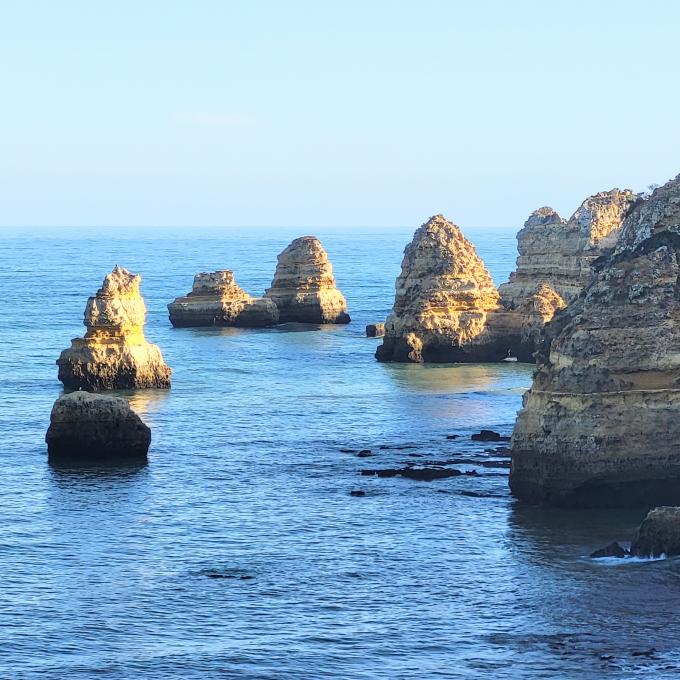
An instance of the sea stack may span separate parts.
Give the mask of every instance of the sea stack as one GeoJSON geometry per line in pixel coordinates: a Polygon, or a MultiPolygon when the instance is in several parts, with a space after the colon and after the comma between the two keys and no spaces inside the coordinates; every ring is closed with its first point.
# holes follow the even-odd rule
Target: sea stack
{"type": "Polygon", "coordinates": [[[87,329],[84,338],[73,339],[70,348],[63,351],[57,361],[59,369],[58,377],[66,388],[92,390],[148,388],[170,388],[171,369],[165,364],[160,350],[157,346],[146,341],[143,331],[146,309],[140,290],[141,277],[117,266],[105,278],[103,284],[94,297],[89,298],[85,309],[84,322],[87,329]]]}
{"type": "Polygon", "coordinates": [[[510,276],[508,282],[498,287],[505,309],[515,309],[524,305],[537,290],[538,286],[548,286],[566,303],[574,299],[592,279],[592,262],[613,249],[620,235],[624,219],[638,200],[638,196],[629,190],[612,189],[611,191],[601,192],[587,198],[569,220],[562,219],[552,208],[544,207],[533,212],[517,235],[518,248],[517,269],[510,276]]]}
{"type": "Polygon", "coordinates": [[[135,461],[145,461],[151,438],[151,431],[123,398],[78,391],[59,397],[52,408],[49,428],[46,434],[49,462],[108,463],[135,461]]]}
{"type": "Polygon", "coordinates": [[[513,435],[510,486],[516,496],[527,501],[572,506],[680,505],[680,297],[677,292],[680,272],[680,176],[634,207],[624,222],[618,251],[596,264],[594,278],[579,297],[560,311],[546,327],[537,356],[537,369],[531,389],[525,394],[513,435]]]}
{"type": "Polygon", "coordinates": [[[214,272],[204,272],[195,275],[192,290],[186,296],[178,298],[168,305],[169,317],[173,326],[182,327],[231,326],[249,328],[267,327],[275,325],[279,319],[278,309],[272,300],[265,298],[254,298],[237,285],[232,270],[221,270],[214,272]]]}
{"type": "Polygon", "coordinates": [[[319,240],[312,236],[304,236],[296,239],[279,255],[275,275],[270,288],[265,292],[265,296],[274,302],[279,312],[279,323],[296,322],[318,324],[346,324],[350,322],[345,298],[336,287],[332,266],[325,250],[319,240]]]}
{"type": "Polygon", "coordinates": [[[469,362],[499,360],[507,355],[507,347],[487,325],[489,314],[500,310],[499,295],[490,275],[471,242],[467,240],[457,226],[439,214],[430,219],[417,230],[411,243],[406,247],[401,272],[396,282],[396,293],[394,306],[385,324],[384,342],[377,349],[376,358],[381,361],[420,362],[469,362]]]}

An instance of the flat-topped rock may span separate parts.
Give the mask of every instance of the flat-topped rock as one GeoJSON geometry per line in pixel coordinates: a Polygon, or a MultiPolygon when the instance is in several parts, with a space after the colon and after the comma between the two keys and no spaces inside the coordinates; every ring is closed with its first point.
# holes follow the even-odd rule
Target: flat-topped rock
{"type": "Polygon", "coordinates": [[[680,213],[674,212],[676,190],[680,185],[680,178],[674,187],[667,187],[637,207],[626,221],[630,245],[599,261],[592,281],[578,298],[557,314],[545,328],[537,356],[537,369],[531,389],[525,395],[513,435],[510,486],[515,495],[528,501],[581,506],[624,506],[680,503],[680,301],[678,293],[680,266],[680,213]],[[663,228],[648,229],[650,215],[663,216],[663,228]],[[644,230],[642,240],[635,237],[635,228],[644,230]]]}
{"type": "Polygon", "coordinates": [[[213,272],[204,272],[195,275],[191,292],[184,296],[176,299],[168,305],[169,317],[173,326],[182,327],[230,326],[255,328],[272,326],[279,322],[278,309],[272,300],[265,298],[253,298],[236,283],[232,270],[220,270],[213,272]]]}
{"type": "Polygon", "coordinates": [[[50,462],[64,461],[81,462],[121,462],[133,460],[145,461],[151,439],[151,431],[123,398],[78,391],[59,397],[53,406],[46,438],[50,462]]]}
{"type": "Polygon", "coordinates": [[[517,236],[519,254],[516,269],[510,276],[509,281],[498,288],[504,306],[508,309],[520,307],[533,295],[539,285],[547,285],[565,302],[569,302],[579,294],[592,278],[592,263],[599,257],[613,249],[621,233],[624,219],[639,199],[631,190],[613,189],[588,197],[568,220],[561,218],[552,208],[544,207],[537,210],[531,215],[517,236]]]}
{"type": "Polygon", "coordinates": [[[384,336],[385,332],[385,323],[375,323],[373,324],[367,324],[365,331],[367,337],[380,337],[384,336]]]}
{"type": "Polygon", "coordinates": [[[408,361],[455,362],[497,360],[507,355],[507,342],[495,336],[487,322],[490,314],[500,310],[499,295],[488,271],[471,242],[465,238],[460,228],[439,214],[431,218],[416,231],[413,240],[405,249],[401,273],[397,279],[394,307],[385,324],[385,335],[382,345],[377,348],[376,358],[381,361],[408,361]]]}
{"type": "Polygon", "coordinates": [[[279,256],[275,274],[271,286],[265,293],[265,297],[273,301],[279,310],[279,323],[294,322],[321,324],[349,324],[350,318],[347,312],[347,303],[341,292],[337,289],[332,267],[327,254],[319,240],[311,235],[295,239],[279,256]]]}
{"type": "Polygon", "coordinates": [[[171,369],[165,364],[161,351],[157,346],[146,341],[143,330],[146,308],[140,292],[141,277],[117,266],[105,278],[103,284],[94,297],[89,298],[85,309],[84,322],[87,329],[84,338],[73,339],[70,348],[64,350],[57,361],[59,369],[58,377],[67,388],[95,390],[145,388],[170,388],[171,369]]]}

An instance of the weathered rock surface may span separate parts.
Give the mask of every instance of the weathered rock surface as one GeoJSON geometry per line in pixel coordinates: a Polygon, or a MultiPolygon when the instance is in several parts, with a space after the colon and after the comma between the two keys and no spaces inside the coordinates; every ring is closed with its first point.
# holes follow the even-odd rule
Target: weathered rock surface
{"type": "Polygon", "coordinates": [[[270,288],[265,292],[265,296],[274,302],[279,311],[279,323],[294,322],[322,324],[349,324],[350,318],[347,312],[347,303],[341,292],[337,289],[332,267],[327,254],[319,240],[311,235],[295,239],[279,256],[275,275],[270,288]]]}
{"type": "Polygon", "coordinates": [[[366,337],[383,337],[385,333],[385,323],[376,323],[374,324],[368,324],[366,327],[366,337]]]}
{"type": "Polygon", "coordinates": [[[475,362],[500,359],[506,356],[508,349],[508,338],[498,335],[488,323],[490,313],[501,311],[499,295],[489,273],[471,242],[467,240],[457,226],[439,214],[430,219],[417,230],[411,243],[406,247],[400,275],[397,280],[394,307],[385,324],[385,335],[382,345],[377,348],[376,358],[381,361],[475,362]]]}
{"type": "Polygon", "coordinates": [[[640,557],[659,557],[663,555],[667,557],[680,555],[680,507],[657,507],[649,512],[641,524],[631,545],[631,554],[640,557]]]}
{"type": "Polygon", "coordinates": [[[597,550],[590,554],[591,558],[597,559],[610,557],[623,558],[629,555],[629,551],[624,548],[617,542],[613,542],[603,548],[597,550]]]}
{"type": "Polygon", "coordinates": [[[675,199],[680,193],[680,177],[633,210],[623,227],[629,244],[596,264],[596,275],[581,296],[557,314],[546,327],[537,358],[538,365],[531,390],[526,393],[513,435],[510,486],[515,495],[528,501],[581,506],[624,506],[680,503],[680,296],[677,291],[680,274],[680,228],[675,199]],[[640,228],[647,237],[641,240],[634,236],[640,228]]]}
{"type": "Polygon", "coordinates": [[[73,339],[71,347],[63,351],[57,361],[59,369],[58,377],[67,388],[95,390],[142,388],[168,388],[170,384],[171,369],[165,364],[160,350],[157,346],[146,341],[143,331],[146,308],[140,293],[141,277],[117,266],[105,278],[103,284],[94,297],[88,298],[83,321],[87,329],[84,338],[73,339]]]}
{"type": "Polygon", "coordinates": [[[252,328],[274,326],[279,320],[278,309],[272,300],[265,298],[254,298],[237,285],[231,270],[221,270],[214,272],[204,272],[195,275],[191,292],[167,305],[172,326],[181,327],[229,326],[252,328]]]}
{"type": "Polygon", "coordinates": [[[46,437],[49,461],[100,462],[111,462],[131,460],[145,460],[151,439],[151,431],[123,398],[78,391],[60,397],[54,404],[46,437]]]}
{"type": "Polygon", "coordinates": [[[508,282],[498,287],[504,307],[514,309],[524,306],[539,286],[548,286],[563,302],[568,302],[576,297],[592,278],[592,263],[615,246],[621,232],[624,219],[638,200],[637,196],[629,190],[615,189],[593,195],[585,200],[567,222],[549,207],[540,208],[531,215],[517,236],[519,254],[516,271],[511,274],[508,282]]]}

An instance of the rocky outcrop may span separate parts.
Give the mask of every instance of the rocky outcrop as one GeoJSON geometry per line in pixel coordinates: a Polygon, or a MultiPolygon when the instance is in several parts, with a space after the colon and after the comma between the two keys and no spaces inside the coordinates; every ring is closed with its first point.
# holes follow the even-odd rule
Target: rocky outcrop
{"type": "Polygon", "coordinates": [[[60,397],[53,406],[46,440],[50,462],[66,461],[79,462],[118,462],[134,460],[146,460],[151,437],[151,431],[123,398],[78,391],[60,397]]]}
{"type": "Polygon", "coordinates": [[[367,337],[383,337],[385,333],[385,323],[376,323],[374,324],[367,324],[365,331],[367,337]]]}
{"type": "Polygon", "coordinates": [[[538,365],[531,390],[525,394],[513,435],[510,486],[515,495],[525,500],[563,505],[598,506],[680,504],[680,296],[677,291],[680,273],[680,227],[675,199],[680,191],[680,177],[634,208],[622,228],[627,240],[615,254],[596,262],[594,278],[582,294],[547,325],[537,356],[538,365]],[[635,236],[640,230],[645,238],[635,236]]]}
{"type": "Polygon", "coordinates": [[[57,361],[59,369],[58,377],[67,388],[94,390],[144,388],[168,388],[170,384],[171,369],[165,364],[160,350],[157,346],[147,342],[143,332],[146,310],[140,291],[141,277],[117,266],[105,278],[103,284],[94,297],[88,298],[83,321],[87,329],[84,338],[73,339],[70,348],[63,351],[57,361]]]}
{"type": "Polygon", "coordinates": [[[232,270],[222,270],[214,272],[203,272],[195,275],[191,292],[167,305],[172,326],[179,327],[231,326],[250,328],[266,327],[275,325],[279,319],[278,309],[272,300],[265,298],[253,298],[236,284],[232,270]]]}
{"type": "Polygon", "coordinates": [[[274,302],[279,311],[279,323],[294,322],[321,324],[345,324],[350,322],[345,298],[336,287],[332,266],[325,250],[319,240],[312,236],[305,236],[294,240],[279,256],[275,275],[270,288],[265,292],[265,296],[274,302]]]}
{"type": "Polygon", "coordinates": [[[585,200],[567,222],[549,207],[540,208],[531,215],[517,236],[519,254],[516,271],[511,274],[508,282],[498,288],[504,306],[509,310],[523,306],[536,291],[538,286],[549,286],[565,303],[574,299],[589,282],[592,276],[592,263],[615,246],[621,232],[624,219],[638,200],[637,196],[628,190],[615,189],[593,195],[585,200]]]}
{"type": "Polygon", "coordinates": [[[506,356],[508,349],[507,339],[498,335],[488,323],[490,314],[501,311],[499,295],[490,275],[471,242],[467,240],[457,226],[439,214],[430,219],[417,230],[411,243],[406,247],[401,273],[396,282],[396,293],[394,306],[385,324],[385,336],[375,355],[381,361],[475,362],[500,359],[506,356]]]}
{"type": "Polygon", "coordinates": [[[660,557],[664,555],[668,557],[680,555],[680,507],[657,507],[649,512],[639,527],[631,545],[631,554],[640,557],[660,557]]]}

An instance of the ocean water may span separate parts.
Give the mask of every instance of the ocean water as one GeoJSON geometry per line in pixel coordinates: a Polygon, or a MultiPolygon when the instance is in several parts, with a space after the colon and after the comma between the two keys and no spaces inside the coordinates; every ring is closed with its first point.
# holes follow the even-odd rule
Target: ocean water
{"type": "MultiPolygon", "coordinates": [[[[533,368],[522,364],[412,366],[378,364],[373,357],[377,341],[363,337],[364,324],[384,319],[392,303],[395,279],[410,231],[327,230],[318,233],[330,255],[354,322],[348,326],[315,328],[294,325],[265,330],[172,329],[165,304],[189,290],[194,272],[229,267],[250,293],[261,293],[272,277],[277,254],[300,230],[60,230],[33,232],[7,231],[0,236],[0,436],[3,472],[0,484],[0,678],[590,678],[677,677],[680,672],[680,561],[588,560],[587,554],[612,540],[630,538],[645,511],[612,512],[558,511],[522,506],[507,493],[507,459],[468,437],[482,427],[509,434],[533,368]],[[61,392],[54,361],[71,338],[81,334],[84,304],[116,262],[143,275],[142,289],[148,308],[147,339],[160,345],[174,373],[170,391],[142,391],[127,395],[154,433],[148,463],[145,467],[105,470],[53,469],[47,464],[44,440],[51,405],[61,392]],[[466,475],[431,482],[362,476],[361,470],[452,460],[466,475]],[[371,449],[373,456],[361,458],[340,449],[371,449]]],[[[506,279],[516,257],[514,232],[468,231],[498,283],[506,279]]]]}

